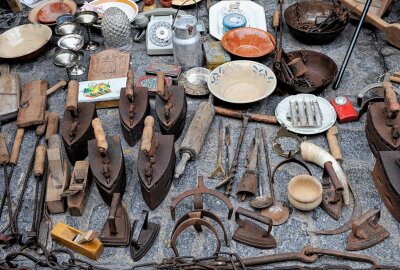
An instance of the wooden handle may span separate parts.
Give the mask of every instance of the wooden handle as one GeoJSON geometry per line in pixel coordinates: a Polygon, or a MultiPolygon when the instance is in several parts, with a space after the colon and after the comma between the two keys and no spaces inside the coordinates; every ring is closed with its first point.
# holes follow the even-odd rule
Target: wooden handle
{"type": "Polygon", "coordinates": [[[157,73],[157,94],[160,94],[158,95],[164,96],[165,86],[165,76],[164,72],[160,71],[158,72],[157,73]]]}
{"type": "Polygon", "coordinates": [[[273,28],[277,28],[275,29],[279,28],[280,22],[280,14],[279,10],[275,10],[273,14],[272,23],[273,28]]]}
{"type": "Polygon", "coordinates": [[[387,112],[392,113],[398,113],[400,110],[400,106],[397,100],[396,94],[393,88],[393,85],[389,82],[384,82],[384,84],[385,104],[387,112]]]}
{"type": "Polygon", "coordinates": [[[1,165],[5,165],[9,163],[9,155],[7,146],[6,139],[3,133],[0,133],[0,163],[1,165]]]}
{"type": "Polygon", "coordinates": [[[79,82],[75,80],[71,80],[68,85],[68,89],[66,101],[66,110],[74,112],[75,116],[78,114],[78,102],[79,86],[79,82]]]}
{"type": "Polygon", "coordinates": [[[151,116],[147,116],[145,120],[141,143],[141,150],[145,152],[150,152],[152,144],[154,129],[154,118],[151,116]]]}
{"type": "Polygon", "coordinates": [[[15,165],[18,163],[18,160],[20,149],[22,142],[24,134],[24,128],[18,128],[13,145],[13,146],[10,159],[10,164],[15,165]]]}
{"type": "Polygon", "coordinates": [[[329,147],[331,154],[337,161],[341,162],[343,161],[343,157],[341,151],[337,135],[338,135],[338,130],[337,126],[332,126],[327,132],[326,134],[329,147]]]}
{"type": "Polygon", "coordinates": [[[392,75],[394,76],[390,76],[390,80],[391,82],[400,83],[400,77],[396,75],[397,76],[392,75]]]}
{"type": "MultiPolygon", "coordinates": [[[[275,116],[264,115],[258,114],[249,114],[250,118],[250,120],[257,122],[276,125],[278,124],[278,122],[275,116]]],[[[242,112],[215,106],[215,111],[217,114],[233,118],[242,119],[244,114],[242,112]]]]}
{"type": "Polygon", "coordinates": [[[50,112],[48,116],[47,123],[47,127],[46,131],[45,140],[48,140],[51,135],[56,134],[57,134],[58,128],[59,117],[57,113],[55,112],[50,112]]]}
{"type": "Polygon", "coordinates": [[[132,70],[129,70],[127,74],[126,89],[126,95],[128,99],[132,100],[134,93],[134,74],[132,70]]]}
{"type": "Polygon", "coordinates": [[[101,120],[98,118],[96,118],[92,120],[92,125],[94,130],[96,141],[97,139],[97,145],[100,151],[101,152],[106,153],[108,149],[108,145],[103,127],[102,126],[101,120]]]}
{"type": "Polygon", "coordinates": [[[47,90],[46,91],[46,95],[48,96],[55,92],[59,89],[66,86],[66,84],[67,84],[65,80],[61,80],[53,86],[47,90]]]}
{"type": "Polygon", "coordinates": [[[37,147],[35,153],[34,172],[35,177],[39,177],[43,176],[44,170],[45,161],[46,153],[46,146],[42,144],[37,147]]]}
{"type": "Polygon", "coordinates": [[[48,119],[49,113],[47,110],[45,113],[45,119],[44,123],[41,124],[36,127],[36,135],[39,136],[43,136],[46,130],[47,123],[48,119]]]}

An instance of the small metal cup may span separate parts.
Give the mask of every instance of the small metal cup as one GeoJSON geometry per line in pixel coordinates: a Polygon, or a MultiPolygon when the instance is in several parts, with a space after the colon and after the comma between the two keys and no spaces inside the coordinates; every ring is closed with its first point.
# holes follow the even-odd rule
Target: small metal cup
{"type": "Polygon", "coordinates": [[[72,34],[78,34],[80,30],[80,24],[70,21],[66,21],[68,22],[64,22],[56,26],[55,31],[56,34],[62,36],[72,34]]]}

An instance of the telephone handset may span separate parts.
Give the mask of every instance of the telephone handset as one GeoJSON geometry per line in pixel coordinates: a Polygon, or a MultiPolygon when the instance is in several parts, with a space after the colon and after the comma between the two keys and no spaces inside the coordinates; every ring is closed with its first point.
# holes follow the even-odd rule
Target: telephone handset
{"type": "MultiPolygon", "coordinates": [[[[147,28],[146,33],[146,43],[147,53],[150,55],[164,55],[173,54],[172,45],[172,30],[173,16],[175,16],[178,10],[170,8],[157,8],[155,9],[146,11],[138,14],[134,20],[137,27],[142,28],[147,28]]],[[[179,11],[179,15],[183,15],[187,13],[183,11],[179,11]]],[[[137,36],[134,40],[138,40],[141,38],[137,36]]],[[[141,36],[144,34],[143,32],[141,36]]]]}

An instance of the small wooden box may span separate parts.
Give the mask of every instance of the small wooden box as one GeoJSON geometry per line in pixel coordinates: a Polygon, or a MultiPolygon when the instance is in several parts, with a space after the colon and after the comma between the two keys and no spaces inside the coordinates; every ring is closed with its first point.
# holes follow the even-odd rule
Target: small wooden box
{"type": "Polygon", "coordinates": [[[203,43],[203,45],[206,62],[206,68],[213,70],[219,66],[223,64],[231,61],[231,58],[227,51],[224,50],[222,46],[220,41],[207,41],[203,43]]]}

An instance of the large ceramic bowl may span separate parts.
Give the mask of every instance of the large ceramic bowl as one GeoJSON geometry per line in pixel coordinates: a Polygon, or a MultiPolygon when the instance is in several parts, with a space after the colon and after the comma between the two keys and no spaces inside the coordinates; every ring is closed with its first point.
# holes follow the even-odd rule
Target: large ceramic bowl
{"type": "Polygon", "coordinates": [[[276,87],[277,81],[275,76],[271,69],[257,62],[245,60],[239,60],[226,63],[218,67],[211,72],[208,82],[208,86],[211,93],[217,98],[229,103],[241,104],[250,103],[262,100],[272,94],[276,87]]]}
{"type": "MultiPolygon", "coordinates": [[[[69,13],[73,15],[76,13],[77,9],[77,4],[72,0],[50,0],[41,3],[33,8],[29,13],[28,15],[28,19],[31,23],[35,24],[36,23],[41,23],[38,17],[39,11],[46,7],[55,3],[62,3],[68,5],[70,11],[69,13]]],[[[51,26],[56,25],[56,21],[53,22],[45,25],[51,26]]]]}
{"type": "Polygon", "coordinates": [[[52,30],[48,26],[39,24],[25,24],[13,28],[7,31],[0,35],[0,59],[7,60],[20,60],[24,61],[29,60],[40,55],[46,45],[52,37],[52,30]]]}
{"type": "Polygon", "coordinates": [[[223,37],[221,41],[223,48],[232,54],[240,57],[247,58],[255,58],[264,56],[274,51],[276,42],[273,36],[267,32],[256,28],[245,27],[243,28],[239,28],[228,31],[223,37]]]}
{"type": "Polygon", "coordinates": [[[71,9],[68,4],[62,3],[52,3],[50,4],[45,6],[38,11],[37,16],[38,20],[42,23],[48,24],[52,23],[51,24],[55,23],[58,17],[65,14],[70,14],[71,9]]]}

